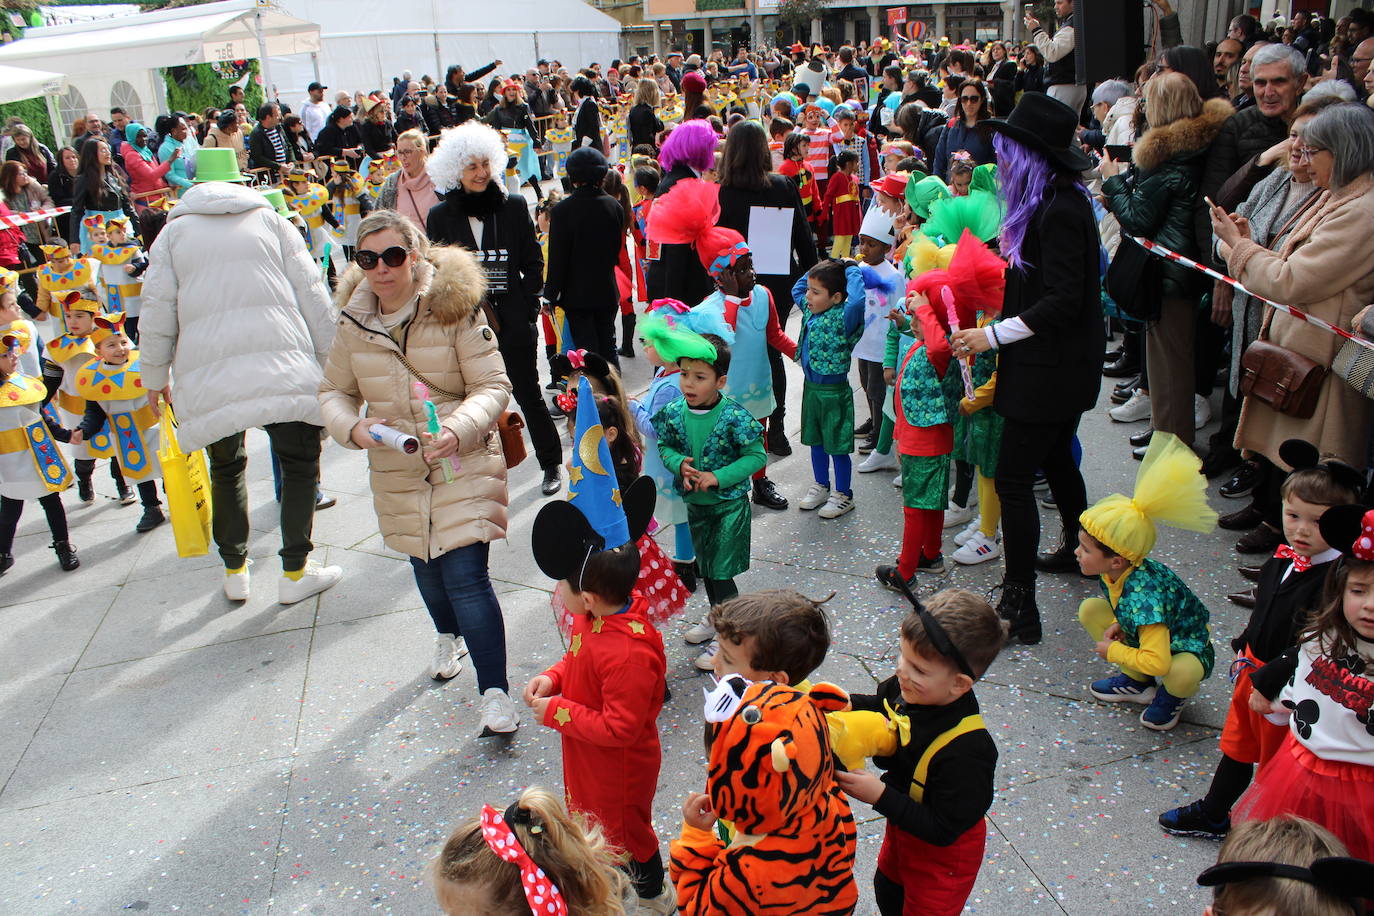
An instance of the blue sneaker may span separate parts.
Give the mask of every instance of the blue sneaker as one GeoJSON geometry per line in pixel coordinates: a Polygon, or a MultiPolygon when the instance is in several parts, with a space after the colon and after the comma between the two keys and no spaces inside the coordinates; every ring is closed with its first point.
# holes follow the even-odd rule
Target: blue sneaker
{"type": "Polygon", "coordinates": [[[1149,704],[1155,699],[1156,687],[1153,681],[1138,681],[1124,674],[1119,674],[1111,677],[1095,681],[1090,686],[1090,693],[1097,699],[1104,702],[1133,702],[1141,704],[1149,704]]]}
{"type": "Polygon", "coordinates": [[[1218,840],[1224,839],[1231,827],[1229,814],[1225,815],[1219,820],[1214,820],[1205,812],[1202,800],[1198,800],[1186,805],[1165,812],[1158,817],[1159,824],[1166,833],[1177,836],[1184,836],[1218,840]]]}
{"type": "Polygon", "coordinates": [[[1150,704],[1142,713],[1140,717],[1141,723],[1148,728],[1160,731],[1170,730],[1178,724],[1185,699],[1171,695],[1161,684],[1150,704]]]}

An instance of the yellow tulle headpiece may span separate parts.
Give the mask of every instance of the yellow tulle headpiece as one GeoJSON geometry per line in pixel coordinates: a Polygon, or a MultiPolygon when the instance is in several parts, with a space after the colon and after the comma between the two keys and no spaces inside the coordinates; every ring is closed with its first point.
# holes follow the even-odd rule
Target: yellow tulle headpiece
{"type": "Polygon", "coordinates": [[[1209,532],[1215,528],[1218,515],[1206,502],[1206,478],[1200,473],[1201,462],[1197,455],[1174,435],[1155,432],[1137,475],[1134,496],[1113,494],[1099,501],[1080,516],[1080,523],[1088,534],[1136,566],[1143,562],[1153,549],[1157,537],[1156,524],[1161,523],[1180,529],[1209,532]]]}
{"type": "Polygon", "coordinates": [[[941,247],[928,237],[920,233],[914,233],[906,252],[904,261],[905,273],[908,278],[914,278],[931,270],[948,268],[955,254],[956,246],[952,245],[941,247]]]}

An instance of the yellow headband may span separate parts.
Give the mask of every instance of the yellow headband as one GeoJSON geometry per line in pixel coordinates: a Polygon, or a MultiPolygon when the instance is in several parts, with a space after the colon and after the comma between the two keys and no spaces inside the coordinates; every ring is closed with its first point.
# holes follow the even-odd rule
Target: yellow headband
{"type": "Polygon", "coordinates": [[[19,282],[19,273],[8,269],[0,268],[0,288],[10,291],[17,291],[19,282]]]}
{"type": "Polygon", "coordinates": [[[127,232],[131,223],[128,218],[123,216],[108,219],[104,222],[107,229],[111,229],[117,226],[127,232]]]}
{"type": "Polygon", "coordinates": [[[40,250],[46,255],[49,260],[60,260],[72,258],[72,253],[70,248],[66,246],[52,245],[41,245],[40,250]]]}
{"type": "Polygon", "coordinates": [[[94,320],[95,326],[89,337],[93,345],[97,345],[107,339],[124,332],[125,314],[121,312],[106,315],[96,314],[94,320]]]}
{"type": "Polygon", "coordinates": [[[93,292],[86,288],[67,292],[62,301],[63,308],[68,311],[85,312],[96,314],[100,312],[101,308],[100,304],[94,296],[93,292]]]}

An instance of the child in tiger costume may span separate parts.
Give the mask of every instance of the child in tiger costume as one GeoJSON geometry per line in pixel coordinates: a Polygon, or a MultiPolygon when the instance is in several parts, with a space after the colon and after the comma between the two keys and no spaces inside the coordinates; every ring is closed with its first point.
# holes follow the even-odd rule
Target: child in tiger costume
{"type": "Polygon", "coordinates": [[[808,693],[771,680],[752,683],[737,673],[723,677],[705,702],[709,751],[707,793],[693,793],[685,802],[682,836],[670,844],[670,875],[677,890],[679,911],[687,916],[758,916],[806,913],[810,916],[842,916],[853,912],[858,898],[853,873],[857,831],[848,803],[838,789],[825,714],[845,707],[845,693],[829,684],[815,684],[808,693]],[[734,836],[728,845],[713,831],[718,817],[733,822],[734,836]]]}

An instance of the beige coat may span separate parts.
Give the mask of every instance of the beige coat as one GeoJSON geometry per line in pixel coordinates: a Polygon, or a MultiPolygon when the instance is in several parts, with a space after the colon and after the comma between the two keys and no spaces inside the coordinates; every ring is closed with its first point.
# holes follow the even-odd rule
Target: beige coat
{"type": "Polygon", "coordinates": [[[201,146],[212,148],[231,148],[235,150],[240,171],[246,174],[248,167],[248,152],[245,145],[245,134],[242,126],[232,133],[221,130],[217,125],[213,125],[207,133],[205,141],[201,146]]]}
{"type": "MultiPolygon", "coordinates": [[[[1357,312],[1374,299],[1374,180],[1365,175],[1335,194],[1328,193],[1299,220],[1279,252],[1270,251],[1249,240],[1241,240],[1228,258],[1229,273],[1254,293],[1279,303],[1292,305],[1347,330],[1357,312]]],[[[1315,444],[1323,455],[1335,457],[1359,468],[1364,466],[1374,404],[1338,377],[1327,373],[1313,416],[1307,420],[1282,415],[1252,397],[1245,399],[1236,439],[1236,447],[1260,453],[1282,469],[1288,467],[1278,457],[1278,448],[1286,439],[1299,438],[1315,444]]],[[[1265,315],[1273,314],[1268,336],[1273,343],[1302,354],[1329,368],[1342,342],[1340,337],[1268,307],[1265,315]]]]}
{"type": "MultiPolygon", "coordinates": [[[[446,484],[439,464],[428,468],[420,454],[408,455],[384,446],[368,450],[374,505],[386,545],[396,551],[427,560],[463,546],[505,537],[508,497],[505,461],[495,424],[510,400],[511,387],[495,336],[478,307],[486,286],[484,276],[472,254],[460,248],[436,248],[418,264],[420,297],[416,314],[403,335],[405,357],[433,384],[461,396],[458,400],[432,393],[442,425],[458,438],[460,470],[454,483],[446,484]]],[[[424,405],[412,393],[413,378],[398,358],[401,348],[382,327],[366,275],[354,264],[340,281],[334,301],[342,309],[319,395],[323,420],[330,434],[345,447],[356,448],[349,437],[365,401],[366,415],[386,418],[392,427],[419,436],[425,429],[424,405]]]]}

